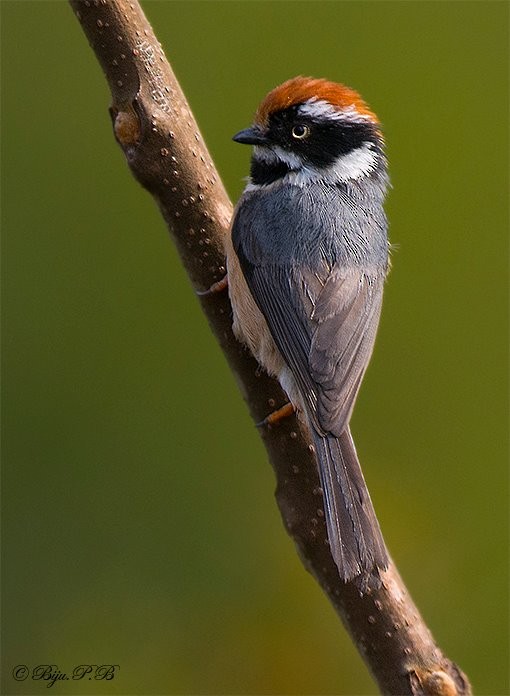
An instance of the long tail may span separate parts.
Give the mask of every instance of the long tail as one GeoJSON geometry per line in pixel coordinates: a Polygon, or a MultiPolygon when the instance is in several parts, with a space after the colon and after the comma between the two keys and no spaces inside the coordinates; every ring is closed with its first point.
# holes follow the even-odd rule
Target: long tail
{"type": "Polygon", "coordinates": [[[377,587],[380,583],[378,570],[384,570],[388,564],[388,555],[382,535],[362,472],[349,428],[345,430],[339,438],[332,435],[321,436],[312,429],[319,466],[320,479],[323,491],[328,535],[332,554],[342,579],[347,582],[359,577],[359,586],[363,590],[369,587],[377,587]]]}

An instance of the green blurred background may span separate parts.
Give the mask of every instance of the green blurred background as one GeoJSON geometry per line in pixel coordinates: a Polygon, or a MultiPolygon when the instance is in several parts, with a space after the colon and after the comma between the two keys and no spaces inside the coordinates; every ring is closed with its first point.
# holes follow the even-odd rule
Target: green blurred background
{"type": "MultiPolygon", "coordinates": [[[[79,663],[118,663],[121,670],[112,682],[57,684],[52,692],[65,694],[374,694],[376,688],[324,596],[299,561],[276,510],[272,470],[227,365],[209,331],[155,204],[131,177],[111,133],[106,82],[70,8],[65,2],[3,2],[2,7],[3,147],[3,694],[46,693],[44,682],[15,682],[10,675],[13,665],[53,663],[66,672],[79,663]]],[[[231,135],[248,124],[259,99],[278,82],[300,73],[343,81],[360,90],[384,122],[394,188],[387,204],[395,253],[376,350],[354,414],[353,431],[389,547],[439,644],[470,675],[477,694],[508,694],[507,378],[507,2],[145,2],[144,6],[184,88],[232,198],[240,196],[250,153],[231,142],[231,135]]]]}

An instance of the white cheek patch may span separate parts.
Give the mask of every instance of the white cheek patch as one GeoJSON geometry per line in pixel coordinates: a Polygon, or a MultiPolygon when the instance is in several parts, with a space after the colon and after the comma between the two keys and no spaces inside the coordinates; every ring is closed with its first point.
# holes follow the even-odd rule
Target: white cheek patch
{"type": "Polygon", "coordinates": [[[334,107],[328,102],[324,100],[319,100],[315,98],[311,98],[299,107],[298,112],[300,115],[320,120],[329,119],[340,121],[359,122],[373,122],[372,118],[366,114],[360,114],[353,105],[341,110],[334,107]]]}
{"type": "MultiPolygon", "coordinates": [[[[331,165],[323,170],[305,164],[298,158],[282,150],[286,155],[297,160],[297,166],[293,167],[287,160],[286,162],[294,169],[281,178],[268,184],[253,184],[250,180],[244,191],[254,191],[262,188],[268,189],[287,184],[303,187],[312,183],[321,182],[333,185],[340,182],[359,180],[367,176],[379,165],[379,154],[373,150],[373,143],[366,142],[359,147],[345,155],[341,156],[331,165]]],[[[274,155],[270,159],[264,157],[265,161],[276,163],[284,159],[274,155]]]]}
{"type": "Polygon", "coordinates": [[[353,150],[347,154],[338,158],[331,167],[326,170],[328,174],[328,180],[337,180],[344,181],[363,178],[376,168],[378,161],[378,155],[373,149],[372,142],[366,142],[360,147],[353,150]]]}
{"type": "Polygon", "coordinates": [[[288,183],[292,183],[299,186],[304,186],[310,183],[321,181],[328,184],[335,184],[339,182],[343,182],[362,179],[367,176],[377,167],[378,161],[378,156],[372,149],[372,143],[368,142],[345,155],[338,157],[334,163],[325,169],[319,169],[311,167],[304,167],[300,170],[296,172],[290,172],[285,178],[288,183]]]}

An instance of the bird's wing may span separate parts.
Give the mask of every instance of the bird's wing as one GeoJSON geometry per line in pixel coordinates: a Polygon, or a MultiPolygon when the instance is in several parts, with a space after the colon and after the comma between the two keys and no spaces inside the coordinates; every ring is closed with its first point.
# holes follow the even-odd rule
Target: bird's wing
{"type": "Polygon", "coordinates": [[[349,421],[358,391],[372,352],[380,316],[384,281],[384,273],[377,269],[355,267],[347,269],[333,267],[315,303],[311,318],[313,328],[308,363],[312,378],[319,388],[318,417],[321,426],[327,431],[339,436],[349,421]]]}
{"type": "Polygon", "coordinates": [[[274,340],[285,361],[293,373],[311,421],[318,432],[329,433],[339,436],[348,424],[360,384],[371,355],[381,309],[384,274],[378,269],[354,267],[344,268],[337,264],[331,268],[325,263],[318,271],[283,265],[253,262],[243,248],[243,240],[239,235],[236,239],[236,249],[246,281],[255,300],[266,320],[274,340]]]}

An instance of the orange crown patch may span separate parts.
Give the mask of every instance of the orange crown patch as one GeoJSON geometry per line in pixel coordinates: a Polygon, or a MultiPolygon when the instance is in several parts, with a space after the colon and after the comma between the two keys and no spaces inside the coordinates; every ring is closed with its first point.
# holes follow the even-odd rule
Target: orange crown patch
{"type": "Polygon", "coordinates": [[[298,76],[287,81],[270,91],[259,106],[254,120],[261,125],[266,125],[271,114],[283,109],[306,102],[311,99],[326,101],[339,111],[351,108],[355,109],[358,114],[368,117],[372,122],[378,124],[377,116],[371,110],[356,91],[344,85],[323,79],[317,79],[309,77],[298,76]]]}

